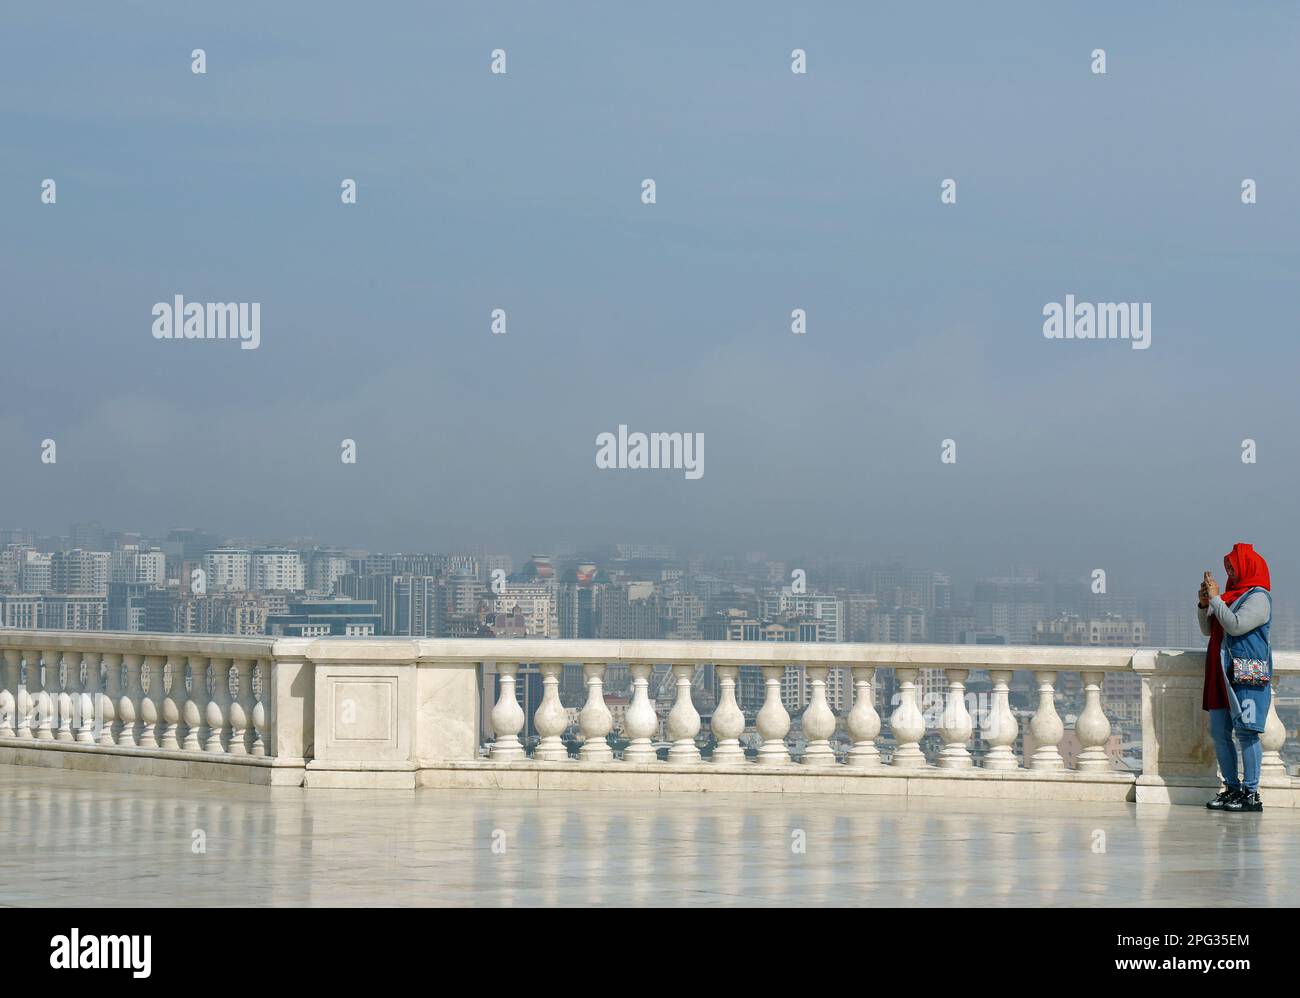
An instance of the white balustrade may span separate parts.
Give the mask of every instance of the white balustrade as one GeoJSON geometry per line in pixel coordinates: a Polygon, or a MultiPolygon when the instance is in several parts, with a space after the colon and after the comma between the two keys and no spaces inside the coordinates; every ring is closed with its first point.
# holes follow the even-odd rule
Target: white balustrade
{"type": "Polygon", "coordinates": [[[516,684],[517,664],[504,662],[497,665],[499,692],[498,699],[491,712],[491,722],[495,737],[488,756],[494,762],[511,762],[524,759],[526,754],[518,734],[524,728],[526,717],[516,698],[516,684]]]}
{"type": "Polygon", "coordinates": [[[765,665],[761,666],[765,685],[765,700],[756,718],[756,726],[762,738],[757,761],[764,765],[784,765],[791,763],[791,756],[784,740],[791,727],[791,718],[781,698],[781,682],[785,669],[784,665],[765,665]]]}
{"type": "Polygon", "coordinates": [[[534,726],[540,740],[534,752],[534,760],[546,762],[563,762],[569,759],[568,751],[561,737],[568,725],[568,715],[559,698],[559,680],[562,664],[553,662],[540,665],[543,683],[543,696],[534,715],[534,726]]]}
{"type": "Polygon", "coordinates": [[[82,680],[80,684],[76,714],[80,722],[77,728],[76,739],[78,743],[92,745],[96,744],[96,704],[98,700],[101,679],[102,657],[100,653],[94,652],[82,653],[82,680]]]}
{"type": "Polygon", "coordinates": [[[162,699],[163,671],[166,656],[146,655],[140,673],[140,682],[143,693],[140,704],[139,719],[137,723],[137,745],[142,748],[151,749],[158,748],[157,728],[159,721],[159,705],[162,699]]]}
{"type": "Polygon", "coordinates": [[[188,687],[185,700],[181,710],[181,716],[186,728],[181,747],[187,751],[202,751],[204,744],[202,733],[202,725],[205,718],[209,698],[208,675],[208,658],[201,656],[187,656],[188,678],[188,687]]]}
{"type": "Polygon", "coordinates": [[[1030,721],[1029,729],[1035,743],[1035,750],[1027,768],[1035,770],[1057,770],[1065,767],[1058,746],[1064,735],[1064,725],[1055,708],[1055,671],[1038,671],[1035,676],[1038,686],[1039,700],[1037,709],[1030,721]]]}
{"type": "Polygon", "coordinates": [[[968,745],[973,732],[973,722],[965,701],[968,670],[950,668],[945,670],[948,685],[944,710],[941,717],[940,732],[944,747],[938,760],[938,767],[945,769],[970,769],[973,764],[968,745]]]}
{"type": "Polygon", "coordinates": [[[57,678],[57,695],[55,699],[56,715],[56,741],[73,742],[76,737],[73,721],[74,694],[70,691],[77,690],[81,664],[81,655],[76,652],[68,652],[60,656],[55,669],[57,678]]]}
{"type": "Polygon", "coordinates": [[[144,656],[128,653],[123,656],[126,676],[126,685],[119,699],[117,713],[120,724],[117,743],[121,747],[136,747],[140,744],[141,730],[140,715],[136,705],[143,702],[144,697],[142,679],[144,656]]]}
{"type": "Polygon", "coordinates": [[[810,690],[809,701],[801,718],[801,728],[807,742],[801,763],[812,766],[824,766],[835,765],[837,761],[829,742],[829,737],[835,733],[836,719],[828,704],[826,695],[827,665],[813,664],[805,667],[810,690]]]}
{"type": "Polygon", "coordinates": [[[5,649],[2,654],[4,665],[4,685],[0,692],[0,736],[17,737],[19,728],[18,707],[17,697],[20,686],[21,657],[19,651],[12,649],[5,649]]]}
{"type": "Polygon", "coordinates": [[[579,752],[580,762],[605,762],[613,760],[613,751],[606,740],[613,727],[613,715],[604,701],[603,685],[604,663],[588,662],[583,665],[584,676],[587,692],[587,699],[579,715],[579,728],[584,740],[579,752]]]}
{"type": "Polygon", "coordinates": [[[881,730],[881,719],[874,704],[874,686],[876,666],[854,666],[852,672],[854,691],[853,705],[848,715],[846,726],[853,743],[846,758],[846,764],[855,767],[871,768],[881,765],[880,751],[874,742],[881,730]]]}
{"type": "Polygon", "coordinates": [[[38,689],[35,699],[36,725],[35,736],[38,741],[54,740],[54,699],[50,690],[57,692],[58,656],[54,651],[37,652],[38,661],[36,670],[38,689]]]}
{"type": "Polygon", "coordinates": [[[1006,770],[1017,769],[1019,765],[1014,753],[1013,747],[1019,733],[1018,724],[1009,702],[1009,686],[1012,676],[1011,670],[991,670],[989,674],[992,685],[991,702],[988,715],[981,725],[981,734],[987,747],[982,763],[982,768],[992,770],[1006,770]]]}
{"type": "Polygon", "coordinates": [[[891,765],[901,768],[914,768],[926,766],[926,760],[918,744],[925,733],[925,721],[917,703],[916,679],[918,670],[914,668],[898,668],[896,672],[899,702],[890,718],[890,726],[896,742],[891,765]]]}
{"type": "Polygon", "coordinates": [[[229,736],[230,702],[230,675],[233,668],[233,659],[226,657],[215,657],[210,660],[210,676],[211,694],[205,711],[208,734],[203,746],[205,752],[212,754],[222,754],[226,752],[226,742],[229,736]]]}
{"type": "Polygon", "coordinates": [[[233,674],[230,681],[230,731],[227,752],[233,756],[248,756],[247,738],[251,711],[251,697],[250,678],[252,661],[245,657],[238,657],[233,660],[233,674]]]}
{"type": "Polygon", "coordinates": [[[1287,769],[1280,753],[1286,739],[1286,729],[1276,713],[1277,690],[1274,688],[1265,722],[1265,729],[1260,738],[1262,752],[1261,775],[1270,778],[1283,778],[1287,776],[1287,769]]]}
{"type": "Polygon", "coordinates": [[[672,672],[675,679],[675,699],[667,721],[667,735],[672,744],[668,754],[668,761],[675,764],[693,765],[702,762],[701,754],[695,743],[695,738],[701,730],[701,719],[692,701],[691,684],[695,669],[694,665],[672,665],[672,672]]]}
{"type": "Polygon", "coordinates": [[[653,762],[657,760],[652,740],[658,728],[658,719],[648,695],[649,678],[653,669],[652,663],[638,662],[630,665],[630,672],[633,678],[633,696],[624,715],[624,727],[630,742],[623,752],[623,761],[637,764],[653,762]]]}
{"type": "Polygon", "coordinates": [[[159,731],[159,743],[161,748],[169,750],[179,750],[178,726],[181,719],[181,704],[185,699],[184,657],[172,654],[166,657],[161,672],[161,685],[163,696],[159,709],[160,722],[159,731]]]}
{"type": "Polygon", "coordinates": [[[97,741],[100,746],[111,746],[115,744],[116,705],[121,693],[121,679],[123,654],[108,652],[103,655],[103,684],[99,693],[98,719],[100,724],[97,741]]]}
{"type": "Polygon", "coordinates": [[[1104,674],[1099,672],[1083,672],[1081,676],[1085,701],[1084,707],[1076,721],[1075,730],[1081,746],[1081,751],[1076,762],[1076,768],[1081,771],[1107,771],[1111,769],[1111,763],[1105,747],[1111,735],[1111,725],[1101,706],[1101,698],[1104,674]]]}
{"type": "Polygon", "coordinates": [[[738,764],[745,762],[745,756],[738,737],[744,732],[745,718],[736,700],[736,683],[739,667],[735,665],[722,665],[716,667],[719,685],[719,699],[711,721],[711,729],[715,738],[715,746],[710,760],[716,764],[738,764]]]}

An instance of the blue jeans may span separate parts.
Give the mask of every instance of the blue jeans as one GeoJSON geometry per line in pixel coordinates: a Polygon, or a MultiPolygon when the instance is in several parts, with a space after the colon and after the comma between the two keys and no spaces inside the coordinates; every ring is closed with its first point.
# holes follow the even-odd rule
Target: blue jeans
{"type": "Polygon", "coordinates": [[[1262,759],[1262,747],[1259,733],[1236,729],[1235,734],[1239,745],[1244,766],[1244,779],[1239,780],[1237,752],[1233,740],[1233,730],[1230,711],[1226,709],[1210,710],[1210,730],[1220,771],[1228,789],[1242,788],[1255,793],[1258,789],[1262,759]]]}

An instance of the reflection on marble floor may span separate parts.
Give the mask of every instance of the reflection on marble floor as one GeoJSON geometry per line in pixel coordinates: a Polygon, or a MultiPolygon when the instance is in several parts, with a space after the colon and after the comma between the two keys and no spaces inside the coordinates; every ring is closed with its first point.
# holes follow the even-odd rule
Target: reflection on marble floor
{"type": "Polygon", "coordinates": [[[872,905],[1297,905],[1300,891],[1288,871],[1300,849],[1300,813],[1289,809],[1254,815],[1218,815],[1197,808],[880,797],[452,791],[383,792],[282,790],[174,780],[0,766],[0,904],[9,905],[872,905]]]}

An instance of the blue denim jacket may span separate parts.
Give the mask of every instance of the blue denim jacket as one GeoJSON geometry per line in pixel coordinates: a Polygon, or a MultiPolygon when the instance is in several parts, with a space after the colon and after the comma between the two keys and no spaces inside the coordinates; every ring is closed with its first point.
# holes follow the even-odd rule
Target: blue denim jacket
{"type": "Polygon", "coordinates": [[[1252,593],[1261,592],[1269,599],[1269,619],[1262,625],[1242,635],[1232,636],[1225,632],[1221,647],[1221,666],[1224,672],[1231,714],[1234,727],[1259,733],[1263,733],[1271,701],[1271,685],[1262,688],[1234,685],[1232,681],[1232,658],[1258,659],[1268,662],[1270,681],[1273,673],[1273,663],[1269,638],[1271,619],[1271,596],[1266,589],[1255,587],[1242,594],[1230,607],[1235,612],[1252,593]]]}

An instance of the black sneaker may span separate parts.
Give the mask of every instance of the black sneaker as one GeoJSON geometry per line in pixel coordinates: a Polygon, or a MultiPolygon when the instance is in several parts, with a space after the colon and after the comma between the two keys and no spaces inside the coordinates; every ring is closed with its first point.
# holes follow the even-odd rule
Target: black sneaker
{"type": "Polygon", "coordinates": [[[1226,808],[1230,802],[1236,799],[1240,792],[1239,788],[1232,788],[1230,787],[1223,790],[1214,798],[1206,803],[1206,808],[1213,810],[1222,810],[1226,808]]]}
{"type": "Polygon", "coordinates": [[[1233,812],[1261,812],[1263,808],[1260,796],[1257,791],[1241,791],[1230,801],[1223,806],[1223,810],[1233,812]]]}

